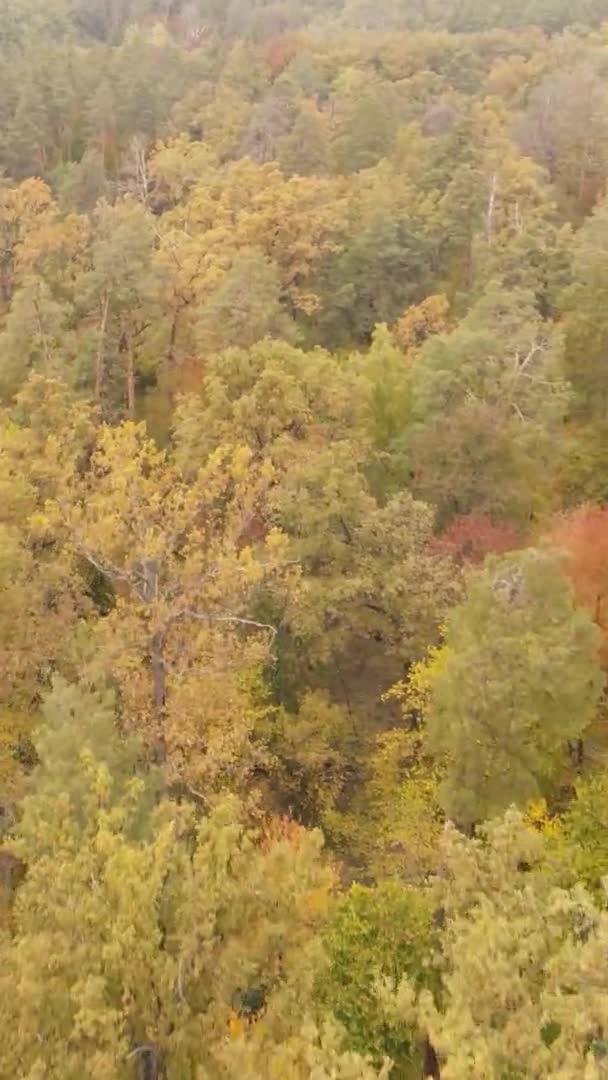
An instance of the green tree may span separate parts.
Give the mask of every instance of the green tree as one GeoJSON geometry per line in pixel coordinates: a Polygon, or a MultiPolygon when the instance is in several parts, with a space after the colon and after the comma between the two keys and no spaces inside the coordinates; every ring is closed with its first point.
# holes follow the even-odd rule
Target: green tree
{"type": "Polygon", "coordinates": [[[521,804],[536,797],[564,773],[568,744],[584,737],[595,716],[603,682],[598,656],[600,633],[587,615],[574,607],[572,590],[561,576],[558,557],[532,549],[489,560],[482,571],[470,579],[466,599],[448,616],[446,636],[447,659],[432,676],[427,735],[427,748],[445,760],[447,771],[441,799],[448,816],[466,827],[497,814],[514,802],[521,804]]]}
{"type": "Polygon", "coordinates": [[[434,636],[445,607],[456,593],[449,564],[428,550],[434,521],[431,509],[397,488],[394,477],[400,463],[397,433],[406,386],[388,406],[388,397],[398,384],[402,357],[383,330],[369,354],[340,365],[320,349],[307,354],[280,343],[262,342],[248,352],[233,350],[210,360],[200,394],[184,397],[176,413],[176,456],[189,471],[227,438],[238,438],[257,456],[272,461],[276,471],[268,501],[272,519],[290,539],[290,555],[301,567],[303,589],[272,616],[282,632],[278,640],[286,667],[305,686],[325,677],[337,699],[376,709],[381,692],[402,675],[403,657],[416,658],[434,636]],[[373,479],[381,490],[376,497],[373,479]]]}
{"type": "Polygon", "coordinates": [[[337,1035],[315,1029],[314,985],[323,957],[318,931],[330,903],[335,877],[321,856],[321,837],[284,822],[270,823],[262,835],[241,823],[239,805],[226,799],[200,821],[188,807],[162,800],[154,806],[154,778],[137,771],[137,755],[114,728],[113,708],[107,697],[58,683],[46,705],[47,726],[37,743],[42,760],[10,845],[29,867],[13,901],[10,928],[0,942],[2,990],[1,1016],[7,1028],[2,1067],[33,1078],[41,1073],[66,1080],[83,1076],[136,1078],[143,1067],[171,1078],[232,1075],[306,1077],[304,1062],[316,1060],[320,1075],[371,1079],[376,1074],[362,1059],[341,1051],[337,1035]]]}
{"type": "Polygon", "coordinates": [[[553,1075],[571,1079],[581,1075],[600,1080],[606,1069],[606,975],[602,960],[608,934],[608,917],[581,885],[565,888],[543,835],[527,826],[518,812],[511,811],[504,817],[483,828],[478,839],[466,839],[450,826],[445,835],[443,876],[436,893],[443,923],[437,959],[441,983],[437,991],[417,990],[405,981],[395,997],[386,986],[381,992],[394,1023],[400,1015],[404,1022],[417,1021],[434,1048],[441,1077],[457,1080],[462,1077],[524,1077],[537,1080],[553,1075]]]}
{"type": "Polygon", "coordinates": [[[152,215],[141,205],[129,199],[114,205],[100,203],[96,210],[90,249],[90,265],[84,269],[76,293],[81,316],[90,328],[81,338],[90,358],[91,370],[87,381],[97,402],[107,414],[120,413],[134,417],[136,402],[136,376],[149,361],[146,347],[149,341],[151,324],[156,327],[159,321],[158,301],[162,270],[153,262],[156,241],[152,215]]]}
{"type": "Polygon", "coordinates": [[[569,390],[564,371],[562,336],[557,328],[541,319],[531,293],[520,289],[505,293],[497,283],[491,283],[478,303],[449,335],[435,335],[424,345],[415,364],[413,376],[413,414],[416,425],[412,431],[412,458],[417,492],[438,507],[440,521],[474,510],[524,523],[553,498],[554,477],[559,458],[561,424],[568,405],[569,390]]]}
{"type": "Polygon", "coordinates": [[[313,175],[323,175],[329,172],[331,167],[331,156],[329,139],[324,119],[318,110],[312,105],[304,102],[290,132],[281,139],[278,159],[282,168],[287,174],[308,176],[313,175]]]}
{"type": "Polygon", "coordinates": [[[338,172],[347,174],[376,165],[379,160],[387,154],[395,137],[398,123],[395,98],[390,84],[383,83],[372,75],[354,68],[347,68],[340,73],[336,82],[333,103],[334,119],[334,134],[332,142],[332,151],[338,172]]]}
{"type": "Polygon", "coordinates": [[[236,256],[222,283],[202,305],[196,317],[195,338],[202,353],[217,353],[229,347],[249,348],[265,337],[293,340],[296,336],[296,327],[282,304],[282,290],[279,271],[275,264],[260,251],[253,248],[243,248],[236,256]]]}
{"type": "Polygon", "coordinates": [[[606,376],[604,357],[608,338],[608,323],[605,313],[605,298],[608,292],[608,278],[605,267],[608,244],[608,200],[602,200],[576,235],[572,248],[573,261],[571,286],[562,294],[561,303],[566,315],[566,369],[574,391],[573,411],[575,416],[587,421],[593,420],[603,424],[608,418],[608,380],[606,376]]]}
{"type": "Polygon", "coordinates": [[[0,800],[5,808],[12,806],[35,757],[30,738],[40,699],[54,672],[72,673],[77,634],[91,612],[84,579],[65,550],[65,522],[50,522],[46,512],[48,502],[64,491],[77,465],[85,457],[92,438],[91,416],[88,407],[74,400],[63,384],[33,375],[19,393],[13,407],[2,415],[0,442],[0,658],[3,674],[0,690],[0,800]]]}
{"type": "Polygon", "coordinates": [[[320,992],[330,1008],[347,1029],[353,1048],[379,1062],[388,1056],[393,1062],[391,1076],[400,1080],[420,1075],[421,1057],[417,1030],[399,1023],[391,1025],[384,1013],[376,991],[377,978],[382,977],[397,981],[408,977],[419,990],[429,982],[430,970],[428,964],[432,939],[432,914],[429,898],[396,882],[384,882],[372,888],[355,885],[340,899],[323,933],[329,964],[320,979],[320,992]]]}

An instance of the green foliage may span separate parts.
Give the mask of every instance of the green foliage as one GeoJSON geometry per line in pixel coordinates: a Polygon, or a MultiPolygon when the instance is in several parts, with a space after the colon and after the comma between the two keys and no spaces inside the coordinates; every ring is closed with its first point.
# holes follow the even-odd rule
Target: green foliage
{"type": "Polygon", "coordinates": [[[387,984],[381,994],[392,1020],[417,1022],[430,1039],[438,1057],[442,1077],[455,1078],[472,1075],[542,1078],[551,1075],[601,1077],[605,1068],[603,1038],[606,1020],[605,974],[601,959],[608,928],[608,918],[581,885],[564,889],[549,860],[543,835],[526,827],[520,815],[513,811],[485,828],[478,839],[468,840],[451,827],[446,833],[443,878],[438,887],[444,922],[437,962],[442,982],[438,992],[418,991],[411,983],[403,983],[395,996],[387,984]]]}
{"type": "MultiPolygon", "coordinates": [[[[141,747],[132,736],[120,738],[117,723],[117,710],[114,695],[108,692],[101,693],[71,685],[58,677],[43,704],[40,727],[34,739],[39,760],[33,780],[36,800],[51,802],[61,797],[69,796],[71,811],[81,824],[87,816],[91,777],[82,767],[83,761],[92,760],[105,773],[107,788],[106,797],[111,804],[123,798],[136,774],[141,758],[141,747]]],[[[32,802],[22,821],[22,828],[32,833],[26,854],[31,860],[36,840],[35,823],[28,820],[32,802]]],[[[155,792],[154,780],[151,775],[147,782],[148,798],[142,802],[141,815],[145,819],[152,809],[155,792]]]]}
{"type": "Polygon", "coordinates": [[[367,763],[365,779],[351,803],[347,814],[336,812],[325,814],[324,825],[336,849],[347,853],[360,875],[373,880],[395,880],[421,887],[439,869],[440,845],[443,817],[439,802],[439,789],[441,770],[432,759],[425,755],[421,735],[414,731],[398,728],[377,736],[364,755],[367,763]]]}
{"type": "Polygon", "coordinates": [[[9,845],[1,854],[0,1016],[8,1035],[0,1072],[27,1077],[362,1079],[395,1076],[598,1077],[605,1069],[604,904],[606,742],[602,644],[607,482],[608,217],[607,0],[59,0],[0,0],[0,831],[9,845]],[[360,880],[332,909],[338,882],[322,854],[318,825],[341,862],[341,885],[360,880]],[[528,814],[486,827],[482,821],[514,803],[528,814]],[[477,840],[457,837],[446,816],[477,840]]]}
{"type": "MultiPolygon", "coordinates": [[[[14,992],[2,994],[2,1016],[7,1026],[3,1064],[33,1078],[42,1068],[54,1076],[134,1076],[139,1055],[159,1064],[168,1077],[221,1076],[243,1058],[258,1075],[273,1075],[265,1055],[289,1055],[308,1045],[305,1018],[314,1014],[314,983],[322,959],[316,929],[330,902],[334,876],[322,860],[320,836],[285,823],[271,824],[262,838],[240,822],[238,804],[224,800],[207,818],[197,821],[191,810],[164,800],[153,807],[151,779],[136,772],[130,750],[113,729],[113,712],[108,699],[58,683],[45,709],[50,727],[37,746],[42,759],[10,846],[29,866],[13,906],[11,930],[2,942],[2,985],[14,992]]],[[[373,1075],[356,1057],[336,1055],[346,1077],[373,1075]]],[[[319,1058],[329,1037],[316,1044],[319,1058]]]]}
{"type": "Polygon", "coordinates": [[[562,302],[567,314],[567,370],[576,394],[576,414],[605,423],[608,413],[608,391],[602,359],[608,332],[605,316],[604,296],[608,283],[605,272],[605,253],[608,243],[608,204],[605,200],[600,203],[577,235],[573,250],[573,283],[563,296],[562,302]]]}
{"type": "Polygon", "coordinates": [[[261,253],[252,248],[238,254],[222,285],[202,307],[197,319],[195,334],[201,351],[215,353],[231,346],[248,348],[263,338],[272,337],[290,340],[296,336],[296,328],[291,322],[280,302],[281,286],[278,269],[261,253]]]}
{"type": "Polygon", "coordinates": [[[604,768],[595,774],[577,784],[575,796],[560,821],[562,835],[566,843],[567,856],[574,878],[582,882],[604,902],[604,882],[608,876],[608,847],[606,830],[608,799],[608,779],[604,768]]]}
{"type": "Polygon", "coordinates": [[[430,902],[427,898],[395,882],[385,882],[373,888],[353,885],[340,901],[330,918],[323,935],[330,964],[320,983],[320,992],[337,1017],[345,1026],[353,1047],[379,1061],[388,1055],[394,1063],[391,1076],[402,1078],[418,1076],[420,1048],[416,1031],[401,1024],[392,1025],[383,1012],[376,990],[377,979],[386,978],[397,982],[408,977],[419,990],[431,981],[429,962],[432,935],[430,902]]]}
{"type": "Polygon", "coordinates": [[[441,801],[449,817],[466,826],[493,816],[517,801],[521,805],[560,778],[568,741],[581,738],[594,720],[603,682],[597,655],[600,633],[587,615],[574,607],[571,589],[561,575],[557,557],[532,549],[489,560],[483,570],[470,578],[466,600],[451,612],[446,624],[447,659],[432,678],[427,737],[429,749],[443,757],[448,768],[441,801]]]}
{"type": "Polygon", "coordinates": [[[553,434],[566,412],[569,390],[564,377],[561,334],[543,321],[535,308],[533,295],[520,290],[506,293],[494,282],[452,334],[432,337],[423,347],[413,373],[413,410],[418,423],[412,450],[417,487],[422,497],[439,506],[441,521],[475,510],[523,523],[552,498],[551,475],[555,462],[553,434]]]}

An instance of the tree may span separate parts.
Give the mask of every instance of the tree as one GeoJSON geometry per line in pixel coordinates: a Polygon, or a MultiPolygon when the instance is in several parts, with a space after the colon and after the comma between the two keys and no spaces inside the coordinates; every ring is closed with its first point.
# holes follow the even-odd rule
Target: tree
{"type": "Polygon", "coordinates": [[[384,882],[373,888],[355,884],[341,898],[331,915],[323,935],[330,963],[320,979],[320,993],[349,1033],[354,1047],[380,1062],[387,1056],[393,1061],[392,1076],[400,1078],[420,1075],[421,1058],[418,1035],[415,1029],[399,1023],[390,1025],[375,990],[378,977],[399,981],[408,977],[419,990],[428,983],[430,969],[427,964],[432,938],[432,912],[428,898],[396,882],[384,882]]]}
{"type": "Polygon", "coordinates": [[[162,278],[160,269],[153,262],[156,240],[151,214],[139,203],[127,200],[114,206],[102,203],[97,207],[90,253],[90,265],[82,274],[77,295],[81,314],[94,328],[85,338],[91,358],[91,372],[89,378],[95,400],[108,415],[117,410],[134,419],[138,367],[143,366],[150,324],[158,320],[157,306],[162,278]]]}
{"type": "Polygon", "coordinates": [[[574,796],[561,817],[550,823],[555,830],[559,854],[562,848],[564,860],[574,879],[583,883],[602,904],[605,893],[604,884],[608,870],[608,846],[606,842],[606,816],[608,776],[604,767],[600,766],[597,770],[577,783],[574,796]]]}
{"type": "Polygon", "coordinates": [[[61,383],[33,375],[19,393],[12,409],[3,413],[0,440],[0,658],[3,674],[0,690],[0,801],[6,810],[11,810],[35,758],[30,736],[41,696],[54,672],[72,673],[76,640],[91,610],[85,581],[64,548],[66,521],[49,521],[47,506],[65,487],[88,450],[92,436],[91,414],[87,406],[75,400],[61,383]]]}
{"type": "Polygon", "coordinates": [[[473,513],[466,515],[462,515],[453,520],[449,527],[438,537],[434,545],[437,551],[454,559],[458,564],[482,564],[489,554],[503,554],[522,546],[522,538],[513,527],[507,523],[497,523],[486,515],[473,513]]]}
{"type": "Polygon", "coordinates": [[[56,216],[57,209],[49,189],[42,181],[32,178],[24,181],[17,187],[0,189],[0,236],[1,240],[0,263],[0,296],[4,306],[9,305],[18,277],[18,260],[21,247],[29,234],[35,234],[56,216]]]}
{"type": "Polygon", "coordinates": [[[415,658],[434,636],[442,613],[456,591],[449,564],[429,551],[434,517],[430,508],[395,488],[392,438],[397,435],[404,392],[398,381],[403,359],[385,331],[379,331],[371,353],[341,366],[320,349],[307,354],[280,343],[262,342],[247,353],[233,349],[209,362],[200,393],[183,399],[176,415],[176,453],[186,469],[194,467],[215,447],[236,436],[258,457],[272,461],[276,471],[268,501],[273,522],[289,537],[291,555],[301,567],[303,589],[268,620],[281,627],[279,660],[308,687],[314,670],[313,688],[325,676],[338,702],[365,702],[367,709],[375,708],[382,691],[400,676],[404,653],[415,658]],[[378,497],[366,471],[370,469],[382,490],[378,497]],[[400,399],[387,400],[397,386],[400,399]]]}
{"type": "Polygon", "coordinates": [[[287,174],[307,176],[328,174],[331,166],[331,156],[329,139],[326,124],[322,115],[314,106],[304,102],[290,132],[281,139],[278,159],[282,168],[287,174]]]}
{"type": "Polygon", "coordinates": [[[334,136],[332,142],[332,149],[337,168],[342,173],[348,174],[376,165],[379,160],[386,155],[396,134],[397,124],[396,105],[390,84],[382,83],[368,73],[347,67],[340,75],[336,83],[333,103],[334,121],[334,136]]]}
{"type": "Polygon", "coordinates": [[[70,323],[73,316],[73,309],[70,303],[60,304],[55,300],[44,280],[38,277],[32,277],[23,281],[13,300],[0,341],[3,354],[2,373],[0,377],[0,388],[5,399],[9,399],[22,385],[32,370],[48,378],[60,378],[64,376],[77,383],[81,374],[75,362],[73,336],[70,332],[70,323]]]}
{"type": "MultiPolygon", "coordinates": [[[[550,545],[565,552],[567,556],[565,571],[573,587],[578,604],[585,609],[606,637],[608,633],[608,508],[586,505],[558,517],[546,538],[550,545]]],[[[607,646],[604,642],[603,654],[607,646]]]]}
{"type": "Polygon", "coordinates": [[[592,67],[583,64],[572,70],[548,74],[532,92],[527,113],[519,131],[519,138],[522,148],[544,166],[565,200],[569,201],[580,212],[591,208],[602,188],[608,172],[608,128],[605,117],[605,87],[592,67]]]}
{"type": "Polygon", "coordinates": [[[119,684],[130,723],[144,734],[153,755],[195,786],[213,787],[227,769],[234,774],[255,767],[249,738],[255,718],[247,698],[245,673],[268,661],[276,629],[256,616],[256,599],[263,590],[281,590],[281,566],[285,567],[285,542],[279,531],[266,525],[265,497],[273,476],[270,466],[254,467],[249,451],[221,448],[197,469],[192,482],[186,482],[174,464],[147,439],[143,426],[127,423],[117,428],[101,428],[87,474],[76,478],[55,502],[55,511],[69,522],[69,549],[91,566],[113,589],[117,597],[109,612],[92,627],[89,643],[83,642],[82,668],[119,684]]]}
{"type": "Polygon", "coordinates": [[[433,520],[431,509],[402,491],[379,506],[368,488],[351,446],[345,442],[295,461],[272,496],[277,522],[292,540],[293,551],[301,562],[304,588],[298,602],[289,604],[283,622],[298,653],[304,648],[309,667],[338,698],[364,716],[377,709],[381,692],[401,675],[403,663],[417,658],[428,642],[435,639],[443,614],[459,590],[449,564],[430,551],[433,520]]]}
{"type": "Polygon", "coordinates": [[[563,774],[567,744],[583,738],[594,719],[604,681],[597,658],[599,632],[587,615],[574,607],[572,591],[561,575],[557,557],[533,549],[488,560],[484,569],[470,580],[466,599],[448,617],[446,635],[447,660],[432,678],[426,747],[446,761],[447,773],[441,801],[447,815],[466,827],[500,813],[513,802],[521,804],[535,797],[563,774]]]}
{"type": "Polygon", "coordinates": [[[196,353],[193,332],[199,306],[206,304],[217,290],[223,288],[238,255],[245,249],[255,249],[278,274],[281,302],[286,314],[292,317],[300,313],[312,314],[322,303],[315,289],[314,275],[328,252],[333,250],[341,231],[343,212],[342,192],[337,181],[319,177],[294,177],[286,179],[275,164],[258,165],[249,159],[244,159],[214,173],[213,180],[198,183],[178,206],[163,215],[160,225],[160,248],[157,261],[169,274],[168,294],[164,304],[170,324],[168,362],[174,364],[177,348],[184,356],[196,353]]]}
{"type": "Polygon", "coordinates": [[[417,493],[437,506],[441,525],[464,513],[479,512],[525,526],[530,517],[551,499],[560,425],[568,404],[568,386],[564,377],[562,339],[558,330],[541,320],[530,292],[518,290],[505,294],[497,283],[490,283],[484,295],[451,334],[431,337],[422,348],[413,371],[413,415],[417,425],[412,431],[412,459],[417,493]]]}
{"type": "Polygon", "coordinates": [[[581,885],[564,889],[543,835],[527,827],[519,813],[512,811],[484,828],[477,839],[466,839],[451,826],[445,831],[444,874],[436,893],[442,921],[440,952],[437,957],[440,980],[438,991],[417,990],[405,981],[395,996],[387,985],[380,991],[393,1021],[417,1022],[429,1038],[437,1058],[437,1074],[452,1080],[464,1076],[524,1076],[536,1080],[550,1076],[601,1078],[605,1070],[606,974],[601,961],[608,933],[608,917],[581,885]]]}
{"type": "Polygon", "coordinates": [[[368,460],[366,471],[374,494],[382,501],[401,490],[410,478],[408,446],[408,429],[412,421],[412,368],[404,360],[394,337],[383,323],[374,329],[370,350],[363,354],[354,354],[351,359],[352,366],[362,374],[368,385],[363,416],[363,429],[369,442],[368,460]]]}
{"type": "Polygon", "coordinates": [[[438,295],[428,297],[419,304],[408,307],[395,326],[395,336],[400,346],[406,353],[419,347],[433,334],[444,332],[447,328],[449,308],[449,303],[446,297],[438,295]]]}
{"type": "Polygon", "coordinates": [[[175,410],[174,437],[176,459],[186,473],[194,472],[210,453],[230,441],[249,447],[252,453],[271,460],[275,467],[283,467],[285,459],[300,457],[305,449],[334,440],[341,441],[353,436],[363,421],[369,385],[362,372],[338,363],[328,352],[318,349],[306,352],[284,341],[259,341],[249,349],[231,348],[207,359],[204,373],[195,391],[181,397],[175,410]]]}
{"type": "Polygon", "coordinates": [[[337,1033],[315,1029],[314,984],[323,959],[318,930],[328,909],[336,879],[323,859],[321,837],[279,819],[257,832],[243,823],[239,804],[226,798],[206,817],[198,820],[190,807],[163,800],[154,807],[154,778],[138,771],[133,748],[115,732],[112,704],[107,696],[57,683],[46,705],[47,728],[37,743],[42,760],[10,845],[27,864],[28,872],[14,899],[10,929],[0,942],[2,999],[0,1010],[6,1027],[3,1066],[32,1077],[43,1071],[66,1080],[83,1076],[132,1078],[149,1072],[169,1078],[231,1075],[305,1077],[304,1061],[315,1061],[321,1075],[371,1079],[376,1074],[363,1060],[342,1051],[337,1033]]]}
{"type": "MultiPolygon", "coordinates": [[[[341,810],[344,800],[326,814],[321,821],[333,847],[346,857],[360,879],[366,881],[394,881],[412,888],[422,887],[440,868],[440,842],[444,816],[439,803],[439,787],[444,769],[427,753],[421,729],[421,713],[404,715],[402,726],[390,729],[369,740],[359,755],[360,786],[348,804],[346,811],[341,810]]],[[[421,665],[413,665],[411,670],[414,674],[421,665]]],[[[394,695],[390,693],[384,697],[387,702],[394,695]]]]}
{"type": "Polygon", "coordinates": [[[385,160],[351,178],[348,185],[347,218],[339,246],[327,255],[319,273],[322,308],[315,316],[316,333],[332,347],[350,346],[353,341],[367,343],[371,338],[375,325],[383,322],[393,324],[407,306],[423,300],[430,292],[436,248],[432,219],[432,203],[418,186],[411,163],[402,164],[400,154],[395,162],[385,160]]]}
{"type": "Polygon", "coordinates": [[[229,347],[249,348],[265,337],[294,340],[297,330],[281,302],[282,292],[280,276],[277,266],[259,250],[244,248],[237,254],[221,285],[202,306],[196,317],[195,337],[203,354],[220,352],[229,347]]]}
{"type": "Polygon", "coordinates": [[[278,79],[270,93],[255,107],[241,144],[239,156],[246,156],[259,163],[276,162],[279,157],[279,149],[283,140],[293,127],[297,115],[296,90],[288,79],[278,79]]]}
{"type": "Polygon", "coordinates": [[[61,207],[91,213],[99,200],[108,198],[109,188],[102,152],[93,146],[87,150],[79,162],[71,162],[55,170],[54,180],[58,195],[58,201],[61,207]]]}
{"type": "Polygon", "coordinates": [[[395,216],[388,210],[381,209],[362,227],[358,226],[331,268],[327,301],[322,319],[333,344],[339,346],[352,341],[366,343],[370,340],[375,326],[384,323],[393,324],[408,303],[416,303],[424,294],[429,281],[430,259],[428,242],[415,223],[395,216]]]}
{"type": "Polygon", "coordinates": [[[587,222],[582,226],[573,242],[572,285],[561,295],[561,305],[566,315],[566,371],[574,389],[573,414],[587,421],[594,419],[601,423],[608,417],[608,383],[605,370],[605,354],[608,337],[608,324],[605,317],[604,301],[608,290],[608,278],[605,271],[606,253],[608,249],[608,199],[600,202],[587,222]]]}
{"type": "Polygon", "coordinates": [[[547,426],[563,417],[567,400],[567,386],[564,379],[562,341],[552,326],[543,322],[536,308],[533,295],[523,290],[514,290],[506,295],[497,283],[490,283],[483,296],[451,334],[433,336],[424,346],[415,369],[414,400],[415,415],[422,423],[434,414],[446,412],[468,401],[482,401],[504,416],[506,421],[514,418],[522,424],[539,422],[547,426]]]}

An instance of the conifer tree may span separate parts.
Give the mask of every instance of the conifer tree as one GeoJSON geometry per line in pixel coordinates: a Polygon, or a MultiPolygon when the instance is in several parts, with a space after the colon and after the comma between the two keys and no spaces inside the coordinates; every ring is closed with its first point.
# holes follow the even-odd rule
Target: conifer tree
{"type": "Polygon", "coordinates": [[[568,745],[583,738],[594,719],[604,681],[597,654],[602,635],[587,614],[574,607],[572,591],[561,575],[556,556],[532,549],[489,559],[482,571],[470,578],[466,599],[447,617],[446,660],[432,676],[428,728],[428,746],[445,760],[447,772],[442,799],[447,815],[467,827],[494,816],[514,802],[523,805],[547,789],[565,770],[568,745]]]}

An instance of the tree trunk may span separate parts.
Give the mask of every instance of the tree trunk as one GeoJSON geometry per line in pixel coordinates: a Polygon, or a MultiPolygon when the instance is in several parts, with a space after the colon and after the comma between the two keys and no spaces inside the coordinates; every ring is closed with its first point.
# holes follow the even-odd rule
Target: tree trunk
{"type": "Polygon", "coordinates": [[[423,1080],[428,1080],[429,1077],[433,1080],[440,1080],[440,1071],[439,1062],[435,1051],[428,1037],[425,1040],[423,1048],[423,1069],[422,1076],[423,1080]]]}
{"type": "Polygon", "coordinates": [[[100,329],[100,338],[96,356],[95,373],[95,400],[99,403],[101,400],[105,378],[105,341],[111,295],[109,290],[105,295],[104,301],[102,307],[100,329]]]}
{"type": "Polygon", "coordinates": [[[494,174],[491,181],[486,219],[486,236],[488,244],[492,244],[494,233],[494,218],[498,180],[497,175],[494,174]]]}
{"type": "Polygon", "coordinates": [[[134,365],[133,348],[129,345],[127,352],[127,377],[126,381],[127,401],[127,406],[129,419],[134,419],[135,415],[135,376],[134,365]]]}
{"type": "Polygon", "coordinates": [[[167,754],[164,732],[166,703],[166,671],[164,659],[164,649],[165,641],[164,634],[159,631],[152,638],[150,653],[150,662],[153,684],[153,703],[155,720],[157,729],[155,739],[154,756],[157,764],[162,765],[166,764],[167,754]]]}

